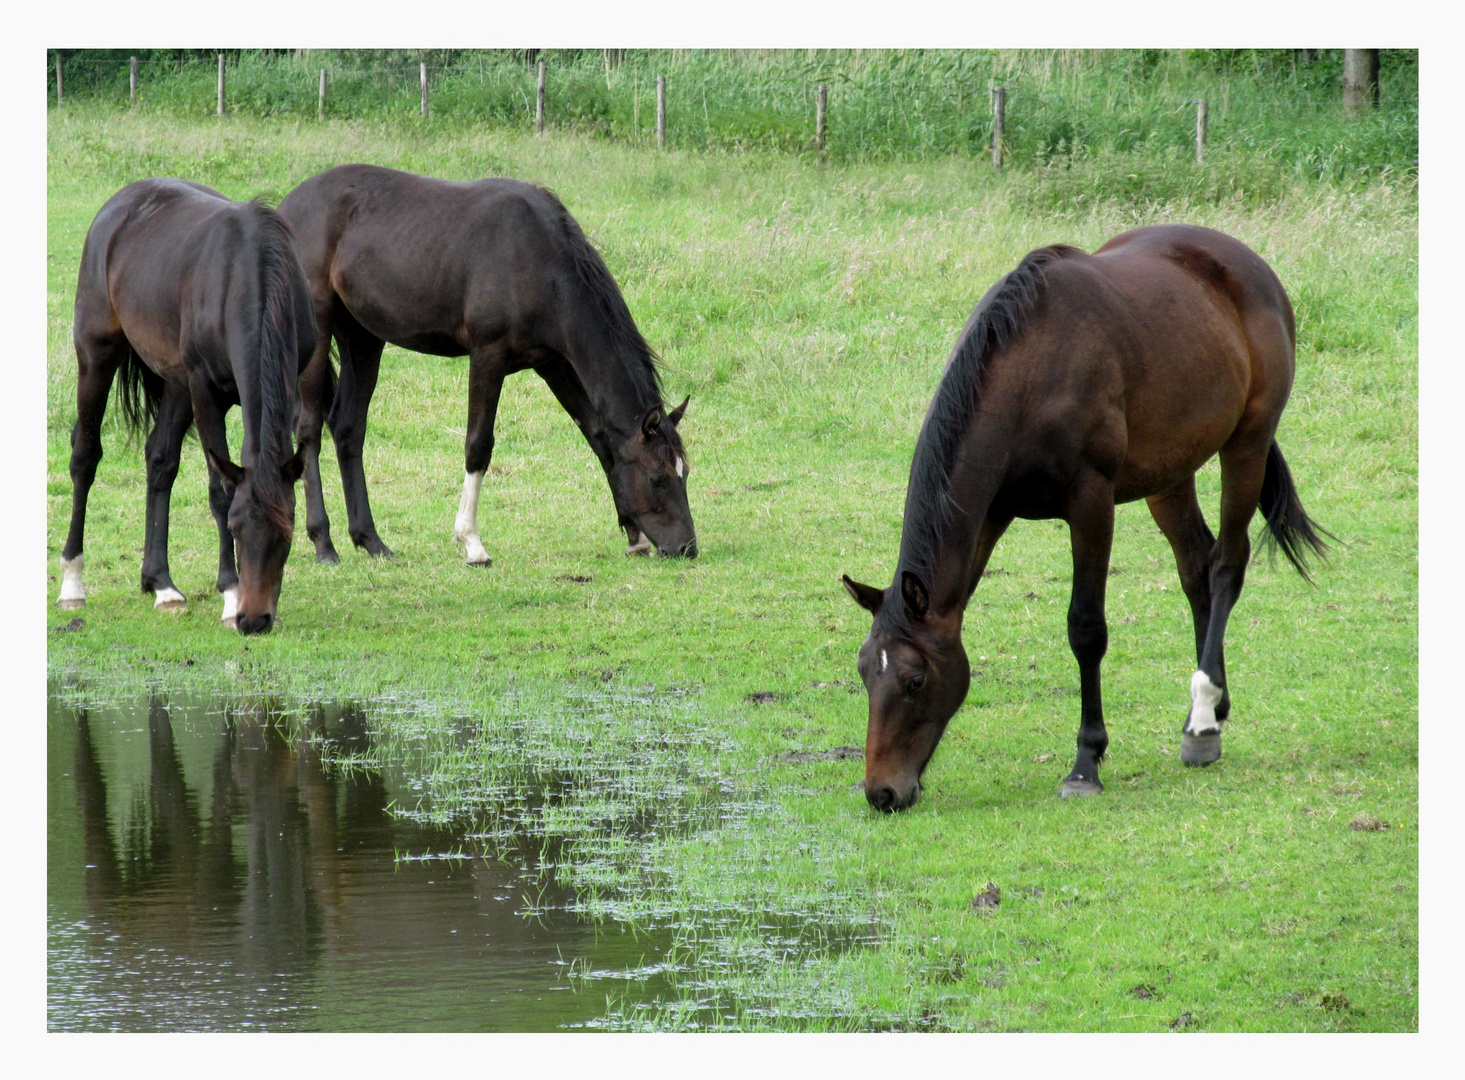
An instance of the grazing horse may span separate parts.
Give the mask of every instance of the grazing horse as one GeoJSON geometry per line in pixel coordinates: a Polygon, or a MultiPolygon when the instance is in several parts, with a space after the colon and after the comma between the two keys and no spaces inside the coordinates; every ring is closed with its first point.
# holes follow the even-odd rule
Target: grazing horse
{"type": "Polygon", "coordinates": [[[1173,550],[1193,618],[1197,659],[1181,741],[1181,761],[1202,766],[1220,758],[1222,724],[1230,714],[1222,642],[1251,555],[1248,526],[1260,504],[1269,538],[1306,578],[1304,545],[1323,555],[1320,530],[1306,514],[1274,436],[1294,377],[1295,326],[1291,305],[1277,277],[1259,256],[1232,237],[1208,229],[1179,225],[1135,229],[1111,240],[1092,255],[1061,244],[1033,251],[983,296],[956,344],[918,436],[907,493],[898,568],[887,590],[842,578],[848,593],[875,618],[857,661],[869,698],[865,790],[870,805],[887,812],[909,807],[919,795],[921,774],[970,686],[970,667],[961,639],[963,613],[997,542],[1013,519],[1064,519],[1069,525],[1074,570],[1067,633],[1080,670],[1081,714],[1076,760],[1060,794],[1093,796],[1102,790],[1097,767],[1108,745],[1101,704],[1100,664],[1108,643],[1103,607],[1116,504],[1143,498],[1173,550]],[[1213,537],[1198,504],[1193,474],[1218,453],[1222,476],[1220,537],[1213,537]]]}
{"type": "Polygon", "coordinates": [[[687,461],[677,428],[688,402],[668,412],[663,405],[655,355],[640,333],[605,263],[560,201],[544,188],[505,178],[450,183],[368,164],[338,166],[303,182],[280,203],[279,212],[291,226],[312,290],[319,333],[316,351],[302,382],[301,442],[306,446],[307,529],[319,562],[337,563],[322,494],[318,457],[321,422],[329,423],[337,450],[352,542],[373,555],[392,555],[377,533],[367,498],[362,458],[367,414],[385,341],[422,354],[470,357],[464,482],[454,533],[472,567],[492,563],[477,533],[478,502],[494,444],[494,423],[504,377],[533,367],[577,424],[606,472],[629,554],[697,555],[697,544],[686,492],[687,461]],[[335,386],[329,351],[333,337],[340,356],[340,383],[335,386]]]}
{"type": "Polygon", "coordinates": [[[120,404],[130,429],[153,425],[146,444],[147,489],[145,547],[140,583],[161,611],[181,611],[187,600],[170,578],[167,555],[170,496],[186,432],[195,425],[209,465],[210,507],[218,528],[220,552],[217,589],[224,597],[223,620],[243,633],[268,632],[273,622],[294,527],[295,485],[304,461],[290,443],[299,408],[298,377],[315,348],[316,333],[308,288],[283,219],[258,201],[237,204],[203,185],[172,179],[146,179],[124,187],[101,208],[85,239],[75,301],[73,334],[78,363],[78,418],[72,432],[73,515],[62,556],[61,608],[78,608],[85,604],[83,538],[87,500],[102,453],[100,432],[111,386],[121,371],[120,404]],[[241,407],[244,431],[239,465],[230,460],[224,416],[236,404],[241,407]]]}

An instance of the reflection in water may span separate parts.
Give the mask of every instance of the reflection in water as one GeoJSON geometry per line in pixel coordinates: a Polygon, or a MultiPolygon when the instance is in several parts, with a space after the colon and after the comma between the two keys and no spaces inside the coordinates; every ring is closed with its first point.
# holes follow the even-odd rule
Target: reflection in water
{"type": "Polygon", "coordinates": [[[414,803],[405,781],[369,769],[329,767],[326,762],[364,758],[371,737],[359,710],[319,707],[291,738],[266,706],[222,714],[153,700],[146,709],[73,709],[49,697],[48,1027],[52,1030],[544,1030],[591,1021],[605,1010],[607,992],[626,1004],[653,999],[665,986],[655,968],[668,943],[606,924],[588,925],[566,910],[572,898],[533,871],[489,858],[459,834],[392,814],[392,802],[414,803]],[[565,974],[569,963],[605,975],[582,990],[565,974]]]}

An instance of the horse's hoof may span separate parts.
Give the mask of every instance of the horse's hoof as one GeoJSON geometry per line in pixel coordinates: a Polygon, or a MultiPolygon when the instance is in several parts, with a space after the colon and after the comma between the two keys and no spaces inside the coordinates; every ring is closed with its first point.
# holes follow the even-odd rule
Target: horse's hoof
{"type": "Polygon", "coordinates": [[[481,560],[466,560],[465,565],[478,568],[487,568],[491,566],[493,561],[491,556],[486,556],[481,560]]]}
{"type": "Polygon", "coordinates": [[[1183,764],[1189,766],[1208,766],[1221,758],[1221,735],[1219,731],[1198,735],[1192,735],[1188,733],[1182,733],[1180,759],[1183,764]]]}
{"type": "Polygon", "coordinates": [[[653,549],[651,544],[644,542],[639,544],[627,547],[625,554],[629,557],[649,557],[653,549]]]}
{"type": "Polygon", "coordinates": [[[179,614],[186,613],[187,609],[187,605],[186,600],[173,600],[168,600],[155,602],[155,610],[166,613],[173,614],[179,614]]]}
{"type": "Polygon", "coordinates": [[[1062,798],[1095,796],[1103,792],[1103,784],[1097,780],[1087,780],[1069,777],[1064,780],[1059,793],[1062,798]]]}
{"type": "Polygon", "coordinates": [[[334,549],[328,549],[317,553],[315,561],[319,565],[338,565],[340,561],[339,557],[334,549]]]}
{"type": "Polygon", "coordinates": [[[65,598],[58,600],[58,608],[65,610],[73,610],[83,608],[86,603],[85,598],[65,598]]]}
{"type": "Polygon", "coordinates": [[[228,616],[221,619],[221,625],[228,630],[237,630],[237,616],[228,616]]]}
{"type": "Polygon", "coordinates": [[[368,549],[370,554],[374,557],[386,559],[395,559],[395,552],[384,544],[379,544],[375,550],[368,549]]]}

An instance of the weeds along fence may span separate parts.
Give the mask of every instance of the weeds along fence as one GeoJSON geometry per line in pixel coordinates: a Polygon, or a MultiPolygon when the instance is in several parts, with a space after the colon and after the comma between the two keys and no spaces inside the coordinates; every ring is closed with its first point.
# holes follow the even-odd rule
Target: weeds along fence
{"type": "Polygon", "coordinates": [[[1086,159],[1141,153],[1183,160],[1235,151],[1323,179],[1343,180],[1365,174],[1418,175],[1417,52],[1386,51],[1379,105],[1361,114],[1344,110],[1340,50],[1032,52],[1011,51],[703,50],[293,51],[131,55],[118,50],[54,50],[48,54],[48,99],[54,109],[79,100],[195,118],[247,115],[327,122],[348,119],[570,132],[672,150],[768,149],[861,160],[964,154],[1011,166],[1051,169],[1086,159]]]}

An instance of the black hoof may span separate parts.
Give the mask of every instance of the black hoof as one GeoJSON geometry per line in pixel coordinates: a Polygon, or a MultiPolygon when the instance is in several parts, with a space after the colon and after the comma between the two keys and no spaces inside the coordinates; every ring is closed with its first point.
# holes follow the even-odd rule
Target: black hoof
{"type": "Polygon", "coordinates": [[[1183,764],[1189,766],[1208,766],[1221,758],[1221,733],[1217,731],[1199,735],[1192,735],[1188,733],[1182,733],[1180,759],[1183,764]]]}
{"type": "Polygon", "coordinates": [[[1064,780],[1059,793],[1061,798],[1096,796],[1104,790],[1101,781],[1069,777],[1064,780]]]}
{"type": "Polygon", "coordinates": [[[338,554],[332,547],[325,550],[317,552],[315,561],[319,565],[338,565],[340,561],[338,554]]]}

